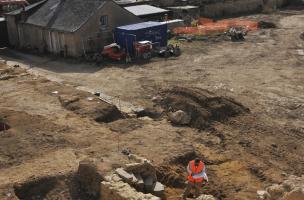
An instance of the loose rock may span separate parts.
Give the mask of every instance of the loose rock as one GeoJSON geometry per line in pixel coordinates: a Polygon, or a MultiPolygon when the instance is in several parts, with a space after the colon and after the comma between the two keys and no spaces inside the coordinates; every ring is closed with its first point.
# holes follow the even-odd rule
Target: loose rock
{"type": "Polygon", "coordinates": [[[178,110],[178,111],[171,113],[168,114],[169,119],[173,124],[180,125],[186,125],[190,123],[191,119],[191,117],[185,112],[181,110],[178,110]]]}

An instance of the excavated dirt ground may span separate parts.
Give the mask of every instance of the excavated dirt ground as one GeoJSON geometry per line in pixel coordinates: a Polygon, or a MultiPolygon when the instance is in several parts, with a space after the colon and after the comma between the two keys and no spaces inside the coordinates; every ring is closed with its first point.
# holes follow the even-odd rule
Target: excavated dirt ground
{"type": "Polygon", "coordinates": [[[280,182],[289,174],[302,175],[304,167],[304,57],[301,53],[304,48],[304,43],[300,36],[304,29],[304,10],[298,10],[294,16],[292,11],[267,15],[253,15],[245,18],[269,20],[275,22],[279,28],[259,30],[248,34],[244,42],[233,43],[225,40],[199,41],[180,44],[184,54],[178,58],[166,59],[154,59],[149,63],[139,65],[107,64],[103,66],[93,66],[89,64],[24,54],[19,52],[2,50],[0,56],[8,61],[9,65],[19,64],[29,69],[0,66],[0,199],[44,199],[89,199],[88,195],[81,198],[81,191],[75,192],[69,188],[78,182],[70,178],[77,169],[79,161],[85,158],[93,158],[100,162],[105,174],[127,162],[128,158],[121,153],[122,148],[128,148],[133,152],[152,160],[156,167],[159,180],[167,186],[166,195],[168,200],[176,200],[181,195],[185,178],[185,166],[190,159],[199,156],[205,161],[210,181],[207,191],[220,199],[254,200],[257,190],[275,182],[280,182]],[[202,99],[195,100],[199,96],[210,93],[215,97],[224,97],[215,105],[222,104],[223,99],[228,100],[242,110],[241,114],[227,114],[226,109],[220,109],[208,125],[213,128],[199,130],[197,126],[172,126],[163,113],[153,120],[146,117],[128,117],[116,108],[100,100],[92,94],[78,90],[76,88],[88,88],[93,91],[99,91],[135,105],[156,110],[152,97],[162,94],[172,107],[162,107],[164,112],[171,109],[190,108],[200,112],[213,108],[202,99]],[[195,88],[195,98],[175,98],[177,93],[169,95],[162,92],[171,87],[183,88],[178,92],[189,93],[195,88]]]}

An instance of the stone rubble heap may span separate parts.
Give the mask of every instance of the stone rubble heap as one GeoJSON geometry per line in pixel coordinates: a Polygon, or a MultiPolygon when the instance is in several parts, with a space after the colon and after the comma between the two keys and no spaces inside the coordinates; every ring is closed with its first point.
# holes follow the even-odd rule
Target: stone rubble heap
{"type": "Polygon", "coordinates": [[[265,189],[267,190],[261,190],[257,191],[257,195],[259,200],[304,200],[304,175],[300,176],[302,177],[296,177],[298,176],[290,175],[287,180],[280,184],[275,184],[270,186],[265,189]]]}
{"type": "Polygon", "coordinates": [[[150,193],[158,197],[163,198],[164,198],[164,192],[165,190],[164,185],[157,181],[156,171],[154,167],[151,163],[151,162],[145,159],[133,154],[129,154],[129,158],[134,160],[137,162],[129,164],[126,164],[124,168],[119,168],[115,170],[115,173],[126,183],[133,187],[138,191],[146,193],[150,193]]]}
{"type": "MultiPolygon", "coordinates": [[[[165,188],[163,184],[157,181],[156,170],[150,161],[144,158],[134,154],[130,154],[129,150],[126,154],[131,162],[113,171],[109,174],[105,175],[102,167],[103,163],[93,159],[86,159],[81,161],[76,175],[80,190],[89,197],[102,200],[157,200],[166,199],[165,194],[165,188]]],[[[203,194],[195,200],[217,200],[211,195],[207,195],[203,194]]]]}
{"type": "Polygon", "coordinates": [[[105,177],[105,181],[101,182],[101,195],[100,195],[102,200],[160,200],[160,198],[155,196],[151,194],[145,194],[141,192],[136,191],[135,188],[134,188],[127,183],[122,180],[117,174],[112,174],[112,175],[105,177]]]}
{"type": "Polygon", "coordinates": [[[102,164],[94,159],[87,159],[80,162],[76,178],[77,177],[80,188],[84,193],[90,197],[94,198],[98,198],[101,200],[160,200],[165,197],[164,189],[164,185],[158,182],[156,176],[156,171],[151,162],[145,159],[134,154],[128,154],[130,160],[134,161],[134,163],[127,164],[122,168],[118,168],[113,172],[104,176],[102,164]]]}

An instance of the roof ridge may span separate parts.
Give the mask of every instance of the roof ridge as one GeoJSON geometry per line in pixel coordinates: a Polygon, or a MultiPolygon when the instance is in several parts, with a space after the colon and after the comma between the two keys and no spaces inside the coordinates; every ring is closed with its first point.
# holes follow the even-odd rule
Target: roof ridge
{"type": "Polygon", "coordinates": [[[51,18],[48,22],[46,26],[46,27],[50,28],[54,23],[57,18],[58,14],[62,9],[65,2],[65,0],[58,0],[60,1],[57,5],[52,17],[51,18]]]}

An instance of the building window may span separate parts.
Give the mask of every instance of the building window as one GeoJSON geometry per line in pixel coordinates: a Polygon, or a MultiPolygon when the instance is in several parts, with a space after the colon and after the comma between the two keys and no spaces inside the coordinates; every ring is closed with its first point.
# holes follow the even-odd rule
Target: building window
{"type": "Polygon", "coordinates": [[[108,15],[103,15],[105,16],[101,16],[100,19],[100,24],[103,28],[104,27],[108,26],[108,15]]]}

